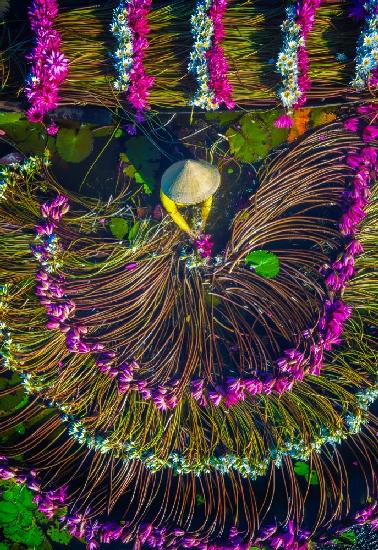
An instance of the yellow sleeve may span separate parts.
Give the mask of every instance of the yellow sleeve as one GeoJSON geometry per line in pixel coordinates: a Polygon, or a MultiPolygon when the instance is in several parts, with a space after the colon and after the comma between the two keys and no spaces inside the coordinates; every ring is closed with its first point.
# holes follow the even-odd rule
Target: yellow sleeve
{"type": "Polygon", "coordinates": [[[160,197],[162,205],[167,212],[171,217],[178,227],[183,231],[189,234],[192,232],[188,224],[178,210],[176,203],[173,201],[161,191],[160,193],[160,197]]]}
{"type": "Polygon", "coordinates": [[[203,231],[204,229],[212,207],[213,198],[211,195],[209,198],[205,200],[202,204],[202,218],[201,227],[203,231]]]}

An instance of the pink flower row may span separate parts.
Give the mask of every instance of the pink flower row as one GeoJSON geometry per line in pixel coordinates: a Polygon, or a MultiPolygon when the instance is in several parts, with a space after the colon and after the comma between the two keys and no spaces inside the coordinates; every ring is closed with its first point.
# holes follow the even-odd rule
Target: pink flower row
{"type": "MultiPolygon", "coordinates": [[[[315,22],[315,14],[321,3],[321,0],[302,0],[298,2],[297,9],[297,23],[301,29],[301,35],[305,43],[309,33],[313,29],[315,22]]],[[[309,75],[309,57],[305,46],[299,46],[298,53],[298,69],[299,71],[298,84],[302,94],[294,106],[295,110],[301,107],[306,103],[307,98],[306,94],[311,87],[311,81],[309,75]]]]}
{"type": "MultiPolygon", "coordinates": [[[[31,105],[27,112],[27,116],[30,122],[42,122],[45,115],[58,106],[59,100],[58,94],[59,88],[68,75],[68,60],[61,51],[62,40],[59,33],[53,29],[54,20],[58,14],[58,5],[57,0],[34,0],[29,11],[31,26],[36,35],[36,45],[30,56],[32,64],[31,73],[26,82],[25,93],[31,105]]],[[[49,124],[47,133],[54,135],[58,130],[56,124],[49,124]]]]}
{"type": "Polygon", "coordinates": [[[133,38],[132,42],[133,58],[133,63],[130,75],[130,86],[127,92],[128,99],[130,103],[139,114],[146,109],[150,90],[154,82],[155,78],[146,74],[143,61],[149,45],[147,37],[150,32],[147,17],[151,7],[152,0],[132,0],[127,4],[128,20],[128,24],[132,33],[133,38]]]}
{"type": "Polygon", "coordinates": [[[210,49],[205,53],[210,79],[209,86],[214,94],[214,101],[220,105],[224,104],[228,109],[232,109],[236,106],[232,98],[232,86],[227,76],[229,68],[221,43],[225,34],[223,18],[227,8],[227,0],[212,0],[212,4],[209,11],[209,15],[213,24],[213,30],[212,43],[210,49]]]}
{"type": "MultiPolygon", "coordinates": [[[[314,27],[316,11],[321,4],[321,0],[298,0],[296,12],[297,16],[296,21],[300,28],[300,36],[304,45],[300,44],[297,51],[297,66],[294,70],[298,70],[298,85],[301,95],[293,106],[294,109],[299,109],[307,102],[307,93],[311,87],[311,81],[309,75],[309,56],[305,45],[309,33],[314,27]]],[[[287,114],[283,114],[276,119],[275,126],[279,128],[290,128],[293,124],[293,119],[287,114]]]]}
{"type": "MultiPolygon", "coordinates": [[[[141,524],[136,532],[128,522],[121,524],[115,522],[94,520],[72,510],[68,510],[58,518],[62,525],[68,530],[71,535],[86,541],[88,550],[98,550],[101,544],[109,544],[115,542],[128,543],[134,541],[136,548],[146,545],[150,548],[177,550],[188,548],[196,548],[200,550],[249,550],[252,545],[267,544],[273,549],[292,550],[308,550],[312,544],[309,540],[310,532],[296,527],[293,521],[289,521],[286,527],[281,527],[276,524],[272,524],[260,527],[256,537],[248,542],[243,542],[243,538],[235,526],[231,528],[227,542],[223,544],[213,543],[202,536],[194,533],[188,533],[179,528],[156,527],[150,523],[141,524]]],[[[0,480],[13,480],[19,484],[25,484],[35,495],[33,499],[39,511],[49,519],[53,518],[55,514],[60,513],[69,506],[68,489],[65,485],[55,490],[43,491],[35,469],[25,472],[18,468],[10,466],[6,457],[0,456],[0,480]]],[[[325,542],[341,533],[349,526],[369,524],[372,529],[378,529],[378,503],[373,501],[344,521],[337,524],[327,530],[327,534],[318,537],[319,542],[325,542]]]]}

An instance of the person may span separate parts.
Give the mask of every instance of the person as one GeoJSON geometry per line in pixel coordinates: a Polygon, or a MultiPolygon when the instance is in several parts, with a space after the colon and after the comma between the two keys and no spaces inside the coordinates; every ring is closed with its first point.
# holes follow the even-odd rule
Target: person
{"type": "Polygon", "coordinates": [[[190,236],[193,240],[197,239],[199,235],[195,228],[191,227],[180,211],[183,207],[197,205],[201,206],[201,223],[200,232],[202,233],[205,229],[206,223],[212,208],[213,196],[220,184],[221,178],[220,174],[217,168],[209,163],[201,160],[182,160],[171,165],[164,173],[161,180],[161,186],[160,197],[162,205],[166,211],[179,228],[190,236]]]}

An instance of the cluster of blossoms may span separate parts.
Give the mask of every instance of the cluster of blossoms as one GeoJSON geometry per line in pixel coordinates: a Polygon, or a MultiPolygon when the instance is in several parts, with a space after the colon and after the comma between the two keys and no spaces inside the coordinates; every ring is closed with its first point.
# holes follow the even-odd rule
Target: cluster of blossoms
{"type": "Polygon", "coordinates": [[[351,13],[356,19],[364,19],[364,25],[359,38],[357,47],[356,56],[355,77],[351,83],[354,88],[362,89],[368,86],[377,86],[378,82],[378,0],[358,0],[357,4],[351,13]]]}
{"type": "MultiPolygon", "coordinates": [[[[237,472],[243,477],[254,480],[260,476],[265,475],[272,459],[276,467],[281,467],[284,458],[289,457],[296,460],[309,461],[313,452],[320,453],[323,445],[338,445],[351,434],[359,433],[368,420],[368,410],[378,397],[378,384],[356,393],[356,406],[353,412],[347,412],[343,417],[345,427],[330,430],[325,426],[321,427],[319,432],[310,442],[296,436],[283,442],[279,447],[271,447],[268,451],[267,459],[253,461],[249,458],[228,453],[218,456],[213,455],[200,461],[189,461],[177,451],[170,452],[166,459],[162,458],[150,450],[145,450],[132,440],[122,442],[110,431],[105,434],[101,432],[89,432],[82,422],[70,412],[71,408],[69,403],[48,402],[49,407],[57,408],[62,414],[62,421],[68,424],[68,432],[80,445],[84,445],[91,450],[104,454],[110,452],[128,463],[132,460],[137,460],[143,463],[146,468],[153,472],[170,469],[177,475],[191,474],[200,475],[215,470],[223,475],[233,472],[237,472]]],[[[30,395],[41,394],[46,388],[46,382],[44,377],[28,373],[21,375],[22,384],[26,393],[30,395]]]]}
{"type": "MultiPolygon", "coordinates": [[[[115,542],[127,544],[134,541],[135,547],[147,547],[153,549],[165,549],[178,550],[184,548],[196,548],[200,550],[248,550],[253,545],[265,544],[274,549],[293,550],[309,550],[313,544],[310,540],[311,533],[296,526],[292,520],[288,521],[286,525],[268,524],[260,527],[255,538],[246,542],[235,526],[230,528],[227,540],[223,544],[211,541],[199,534],[187,531],[177,527],[169,528],[162,526],[155,526],[150,523],[141,523],[135,533],[135,526],[127,522],[120,523],[92,519],[85,514],[77,512],[69,507],[69,500],[67,487],[63,486],[55,490],[44,491],[35,470],[25,471],[10,465],[5,457],[0,457],[0,478],[4,480],[12,480],[29,488],[35,495],[34,500],[40,512],[50,519],[59,513],[59,521],[67,530],[73,536],[86,541],[88,550],[98,550],[101,544],[109,544],[115,542]]],[[[345,530],[347,525],[363,525],[368,524],[374,529],[378,529],[378,503],[373,501],[332,527],[327,527],[327,533],[318,537],[318,541],[324,542],[345,530]]]]}
{"type": "Polygon", "coordinates": [[[138,116],[136,120],[143,121],[142,111],[148,107],[148,97],[152,86],[154,82],[154,78],[146,74],[143,61],[149,45],[147,37],[150,31],[147,19],[151,6],[152,0],[122,0],[120,4],[114,11],[111,30],[117,41],[118,47],[113,56],[117,75],[114,84],[115,90],[127,93],[127,99],[136,111],[138,116]]]}
{"type": "Polygon", "coordinates": [[[229,109],[233,108],[235,104],[232,99],[232,87],[227,77],[228,65],[221,43],[225,33],[223,21],[223,17],[227,7],[227,0],[197,0],[196,9],[191,18],[191,30],[194,42],[188,67],[189,72],[195,75],[198,88],[190,104],[206,110],[216,110],[223,104],[229,109]]]}
{"type": "MultiPolygon", "coordinates": [[[[61,36],[53,27],[54,21],[58,14],[58,0],[34,0],[29,10],[29,16],[32,29],[35,33],[37,43],[30,57],[32,64],[31,73],[27,80],[25,89],[26,95],[31,105],[27,112],[28,119],[32,122],[42,122],[45,115],[58,106],[59,100],[58,93],[59,87],[66,79],[68,72],[68,60],[61,51],[61,36]]],[[[52,135],[56,134],[59,128],[54,124],[49,124],[48,133],[52,135]]]]}
{"type": "Polygon", "coordinates": [[[348,156],[347,163],[356,173],[351,186],[345,195],[346,205],[346,210],[341,220],[340,227],[341,233],[346,236],[351,236],[355,235],[359,224],[366,216],[364,209],[368,203],[369,199],[369,184],[372,178],[372,174],[376,174],[377,164],[377,153],[375,148],[371,147],[364,147],[359,154],[352,154],[348,156]]]}
{"type": "Polygon", "coordinates": [[[37,509],[50,519],[54,516],[54,514],[62,509],[65,505],[67,497],[67,487],[63,486],[55,490],[51,490],[43,492],[41,488],[41,485],[37,478],[37,473],[35,470],[31,470],[25,473],[23,472],[19,472],[17,468],[9,467],[7,458],[3,456],[0,456],[0,479],[7,480],[12,480],[19,484],[25,484],[27,488],[36,493],[36,494],[32,501],[37,505],[37,509]]]}
{"type": "Polygon", "coordinates": [[[199,254],[200,254],[201,258],[207,258],[212,256],[214,245],[211,235],[201,235],[194,243],[199,254]]]}
{"type": "Polygon", "coordinates": [[[35,292],[46,311],[47,317],[46,327],[51,330],[58,329],[65,334],[67,347],[73,353],[86,353],[92,351],[98,351],[104,347],[100,344],[90,344],[83,341],[82,336],[87,333],[87,328],[79,324],[73,324],[69,322],[75,313],[75,305],[73,301],[65,298],[64,277],[54,274],[61,265],[62,246],[58,237],[54,232],[57,226],[69,209],[68,198],[60,194],[50,202],[41,205],[41,213],[45,221],[35,226],[37,244],[31,246],[32,252],[42,268],[36,273],[36,287],[35,292]]]}
{"type": "Polygon", "coordinates": [[[21,163],[12,163],[6,166],[1,164],[0,169],[0,200],[4,199],[7,190],[12,188],[15,183],[21,178],[25,178],[26,177],[31,179],[35,178],[39,174],[40,174],[44,165],[48,165],[48,158],[41,159],[40,157],[29,157],[21,163]]]}
{"type": "MultiPolygon", "coordinates": [[[[302,107],[306,101],[306,93],[310,88],[311,84],[309,76],[309,60],[306,48],[306,40],[309,33],[313,28],[315,20],[315,13],[322,0],[298,0],[297,6],[290,6],[286,8],[287,17],[282,26],[282,30],[284,35],[284,43],[276,64],[277,69],[282,78],[282,86],[278,92],[280,98],[284,107],[289,110],[302,107]]],[[[274,124],[278,127],[283,128],[292,126],[293,121],[288,113],[279,117],[274,124]]]]}

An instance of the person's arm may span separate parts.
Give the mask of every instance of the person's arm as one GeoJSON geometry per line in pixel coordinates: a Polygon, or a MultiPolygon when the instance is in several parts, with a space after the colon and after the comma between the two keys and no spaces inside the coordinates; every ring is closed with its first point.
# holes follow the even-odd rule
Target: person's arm
{"type": "Polygon", "coordinates": [[[192,231],[188,224],[184,218],[180,213],[175,202],[173,201],[161,191],[160,194],[160,198],[162,205],[166,211],[171,217],[172,219],[181,230],[187,233],[192,237],[192,231]]]}
{"type": "Polygon", "coordinates": [[[205,200],[202,204],[202,213],[201,230],[204,230],[206,225],[207,220],[209,216],[212,206],[213,198],[211,195],[209,198],[205,200]]]}

